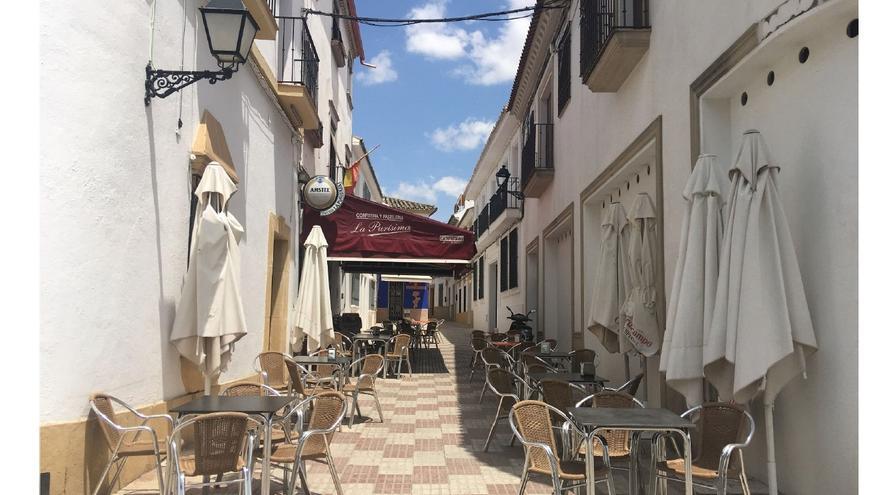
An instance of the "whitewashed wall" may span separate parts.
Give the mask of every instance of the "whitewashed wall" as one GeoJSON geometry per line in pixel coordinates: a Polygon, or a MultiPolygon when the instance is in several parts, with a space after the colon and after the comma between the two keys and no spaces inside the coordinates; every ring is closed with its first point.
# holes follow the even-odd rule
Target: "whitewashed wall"
{"type": "MultiPolygon", "coordinates": [[[[222,125],[241,183],[229,206],[246,230],[241,243],[243,296],[249,334],[237,344],[225,381],[251,374],[251,362],[262,346],[267,262],[268,219],[271,211],[285,218],[293,231],[298,230],[294,213],[295,167],[299,146],[249,66],[243,66],[233,79],[213,86],[202,82],[166,99],[154,99],[149,108],[143,105],[144,73],[150,40],[150,2],[89,2],[89,6],[61,2],[41,10],[41,329],[41,422],[73,420],[86,415],[88,394],[103,390],[139,406],[183,394],[176,352],[167,341],[186,266],[190,201],[189,150],[203,110],[209,110],[222,125]],[[179,109],[183,125],[176,135],[179,109]]],[[[182,22],[186,23],[184,68],[207,69],[216,66],[196,23],[198,2],[189,2],[185,19],[179,2],[160,2],[157,6],[154,66],[171,69],[179,67],[182,22]]]]}
{"type": "MultiPolygon", "coordinates": [[[[742,83],[731,103],[728,143],[734,148],[743,129],[754,126],[763,131],[774,156],[781,165],[780,186],[795,243],[821,350],[807,361],[810,380],[793,382],[778,399],[776,420],[780,489],[787,494],[856,493],[856,390],[857,292],[856,240],[857,134],[857,40],[845,37],[846,22],[857,16],[855,0],[830,1],[783,27],[780,32],[821,16],[821,26],[804,34],[780,51],[785,60],[767,60],[767,69],[774,68],[777,81],[773,88],[762,87],[763,76],[742,83]],[[807,64],[796,63],[799,45],[810,45],[812,54],[807,64]],[[739,110],[739,91],[749,91],[749,104],[739,110]],[[841,15],[824,17],[832,9],[841,15]]],[[[662,115],[663,207],[665,213],[663,254],[666,267],[666,290],[670,290],[684,205],[680,195],[691,169],[689,85],[750,26],[774,10],[781,1],[692,2],[651,2],[652,36],[646,55],[620,89],[612,94],[591,93],[578,79],[578,21],[572,22],[572,98],[561,117],[555,117],[555,178],[541,197],[527,200],[520,243],[527,244],[569,205],[574,202],[575,274],[583,273],[579,249],[598,233],[583,232],[578,195],[656,118],[662,115]]],[[[765,479],[763,434],[762,430],[747,453],[750,474],[765,479]]],[[[600,368],[619,367],[620,357],[602,354],[600,368]]],[[[583,329],[589,315],[580,309],[575,312],[575,325],[583,329]]],[[[573,287],[578,306],[584,301],[579,281],[573,287]]],[[[555,73],[555,58],[546,67],[555,73]]]]}

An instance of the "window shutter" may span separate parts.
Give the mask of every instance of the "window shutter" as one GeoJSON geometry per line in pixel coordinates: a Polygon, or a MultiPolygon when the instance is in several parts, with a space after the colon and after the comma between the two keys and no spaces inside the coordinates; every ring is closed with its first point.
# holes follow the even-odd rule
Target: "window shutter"
{"type": "Polygon", "coordinates": [[[518,285],[518,234],[517,229],[513,229],[509,235],[509,288],[516,288],[518,285]]]}
{"type": "Polygon", "coordinates": [[[508,289],[508,240],[506,237],[501,240],[500,249],[500,291],[503,292],[508,289]]]}
{"type": "Polygon", "coordinates": [[[479,262],[479,271],[478,269],[479,277],[479,299],[484,299],[484,257],[480,257],[479,262]]]}
{"type": "Polygon", "coordinates": [[[558,63],[557,93],[558,99],[557,112],[561,113],[565,105],[570,100],[571,86],[571,49],[570,30],[566,29],[561,42],[557,53],[558,63]]]}

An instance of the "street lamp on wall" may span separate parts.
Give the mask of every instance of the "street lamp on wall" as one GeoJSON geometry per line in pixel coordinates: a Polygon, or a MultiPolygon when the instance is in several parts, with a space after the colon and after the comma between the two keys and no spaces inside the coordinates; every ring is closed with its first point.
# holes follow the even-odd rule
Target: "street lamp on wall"
{"type": "Polygon", "coordinates": [[[499,189],[504,188],[505,192],[510,195],[518,199],[522,200],[524,197],[522,193],[518,191],[507,190],[507,187],[506,187],[511,175],[505,164],[502,166],[495,175],[496,179],[496,183],[499,189]]]}
{"type": "Polygon", "coordinates": [[[257,23],[240,0],[212,0],[204,7],[200,8],[210,51],[217,61],[220,70],[189,71],[153,69],[151,63],[146,65],[145,98],[145,105],[149,105],[152,97],[164,98],[202,79],[207,79],[210,84],[229,79],[238,69],[239,64],[246,62],[258,28],[257,23]]]}

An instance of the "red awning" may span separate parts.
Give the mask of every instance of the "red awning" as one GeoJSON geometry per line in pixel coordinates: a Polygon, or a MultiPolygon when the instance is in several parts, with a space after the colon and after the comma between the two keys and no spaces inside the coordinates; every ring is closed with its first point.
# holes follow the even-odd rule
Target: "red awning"
{"type": "Polygon", "coordinates": [[[475,241],[473,232],[357,197],[347,195],[340,209],[326,217],[304,204],[303,221],[303,232],[308,233],[315,224],[321,226],[328,243],[328,259],[332,261],[355,262],[378,262],[449,264],[467,264],[476,253],[475,241]]]}

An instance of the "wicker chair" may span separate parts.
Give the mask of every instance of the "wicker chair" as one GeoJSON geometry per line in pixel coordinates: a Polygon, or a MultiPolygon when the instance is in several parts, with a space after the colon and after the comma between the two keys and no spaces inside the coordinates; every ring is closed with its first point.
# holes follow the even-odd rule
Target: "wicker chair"
{"type": "Polygon", "coordinates": [[[551,351],[555,351],[557,349],[558,345],[558,341],[555,339],[545,339],[539,342],[538,342],[537,346],[539,346],[545,342],[550,344],[550,347],[551,351]]]}
{"type": "MultiPolygon", "coordinates": [[[[637,468],[636,452],[633,448],[633,434],[625,430],[607,430],[601,435],[605,443],[595,442],[593,448],[593,455],[600,455],[606,448],[613,469],[619,469],[628,471],[629,493],[634,493],[634,474],[637,468]],[[625,468],[617,468],[613,466],[614,461],[626,460],[629,465],[625,468]]],[[[592,407],[621,408],[645,408],[644,404],[633,396],[624,392],[612,391],[602,391],[591,395],[578,402],[574,407],[580,407],[588,405],[592,407]]],[[[585,444],[579,444],[577,451],[578,455],[586,456],[587,448],[585,444]]]]}
{"type": "Polygon", "coordinates": [[[253,363],[254,370],[259,373],[264,384],[276,390],[282,390],[289,391],[290,387],[290,378],[287,373],[287,369],[284,363],[286,358],[291,357],[287,354],[273,351],[259,353],[253,363]]]}
{"type": "Polygon", "coordinates": [[[492,342],[501,342],[508,341],[508,335],[504,333],[493,333],[489,334],[489,340],[492,342]]]}
{"type": "Polygon", "coordinates": [[[334,345],[337,354],[343,356],[351,358],[353,350],[353,344],[350,338],[344,334],[340,332],[334,332],[334,345]]]}
{"type": "MultiPolygon", "coordinates": [[[[221,395],[233,397],[256,396],[281,396],[280,392],[261,383],[240,383],[229,386],[223,391],[221,395]]],[[[275,443],[286,440],[290,440],[291,429],[289,423],[278,421],[273,421],[273,425],[272,442],[275,443]]],[[[281,416],[286,416],[288,407],[281,410],[281,416]]]]}
{"type": "Polygon", "coordinates": [[[426,328],[422,332],[422,341],[426,347],[431,344],[435,345],[435,348],[439,349],[439,345],[438,334],[437,330],[438,324],[436,321],[431,321],[427,323],[426,328]]]}
{"type": "Polygon", "coordinates": [[[342,393],[334,391],[326,391],[318,394],[297,405],[295,411],[300,417],[304,416],[306,406],[310,406],[308,428],[299,432],[296,443],[283,443],[274,447],[269,462],[283,465],[284,471],[284,484],[289,485],[289,489],[284,493],[296,493],[296,476],[290,476],[291,473],[298,473],[304,471],[302,464],[306,461],[319,461],[327,464],[338,495],[343,493],[339,477],[330,450],[330,446],[334,433],[343,421],[346,411],[346,399],[342,393]]]}
{"type": "Polygon", "coordinates": [[[584,439],[587,435],[561,411],[543,402],[528,400],[513,404],[509,418],[509,422],[517,439],[524,445],[525,459],[519,493],[523,494],[530,476],[535,475],[550,476],[555,495],[561,495],[564,491],[583,486],[591,482],[606,481],[609,495],[616,495],[609,467],[610,463],[606,455],[593,458],[596,480],[588,480],[585,461],[561,459],[558,452],[556,436],[554,432],[554,420],[561,423],[574,434],[584,439]]]}
{"type": "Polygon", "coordinates": [[[572,369],[571,367],[571,372],[576,372],[580,371],[580,363],[595,363],[596,351],[589,349],[579,349],[569,352],[572,369]]]}
{"type": "Polygon", "coordinates": [[[487,339],[488,335],[485,331],[479,330],[472,330],[471,333],[471,337],[474,338],[480,338],[487,339]]]}
{"type": "MultiPolygon", "coordinates": [[[[520,377],[507,370],[497,367],[487,368],[487,384],[490,391],[499,397],[499,401],[494,419],[484,445],[483,452],[488,451],[489,445],[494,435],[498,423],[502,416],[507,416],[512,405],[520,400],[519,394],[517,392],[517,385],[522,385],[527,392],[528,388],[520,377]]],[[[512,446],[515,438],[511,437],[510,445],[512,446]]]]}
{"type": "Polygon", "coordinates": [[[471,340],[471,347],[473,352],[470,365],[471,370],[469,378],[469,382],[470,382],[477,367],[482,367],[483,362],[481,356],[482,352],[488,345],[488,341],[482,337],[473,336],[471,340]]]}
{"type": "MultiPolygon", "coordinates": [[[[694,484],[706,488],[714,488],[719,495],[727,495],[727,479],[738,478],[744,495],[750,494],[743,458],[743,449],[749,445],[755,432],[755,420],[742,406],[730,403],[715,403],[703,404],[685,411],[681,416],[692,420],[697,425],[695,450],[699,454],[691,462],[694,484]],[[738,458],[738,464],[735,460],[731,467],[731,459],[735,454],[738,458]],[[711,485],[705,482],[712,481],[711,485]]],[[[683,456],[668,460],[660,459],[664,452],[663,442],[667,435],[658,434],[654,436],[653,460],[652,465],[656,467],[653,473],[652,494],[655,495],[661,479],[666,480],[682,481],[685,473],[685,461],[683,456]]]]}
{"type": "Polygon", "coordinates": [[[352,397],[352,408],[350,412],[349,428],[353,426],[355,411],[361,416],[358,401],[358,395],[364,394],[373,396],[379,416],[380,422],[384,422],[380,403],[376,386],[376,381],[385,364],[385,360],[383,356],[379,354],[371,354],[359,359],[349,365],[349,369],[357,369],[360,365],[360,374],[355,383],[345,383],[342,388],[343,395],[352,397]]]}
{"type": "Polygon", "coordinates": [[[388,343],[393,344],[391,352],[385,354],[385,358],[387,363],[383,372],[383,378],[387,378],[387,372],[391,365],[391,362],[397,362],[397,367],[396,373],[398,377],[401,375],[403,361],[406,362],[407,368],[410,376],[412,376],[412,367],[409,356],[410,346],[412,337],[407,334],[399,334],[388,343]]]}
{"type": "Polygon", "coordinates": [[[486,372],[483,386],[480,394],[479,403],[482,403],[483,398],[489,382],[489,371],[494,368],[500,368],[511,371],[515,368],[515,364],[507,353],[495,347],[488,345],[480,354],[486,372]]]}
{"type": "MultiPolygon", "coordinates": [[[[314,370],[306,379],[307,383],[313,383],[325,388],[337,388],[342,372],[342,366],[338,364],[319,364],[314,366],[314,370]]],[[[329,349],[320,349],[309,354],[310,356],[329,357],[329,349]]]]}
{"type": "Polygon", "coordinates": [[[579,385],[565,381],[549,378],[544,378],[539,384],[542,400],[546,403],[562,411],[566,411],[570,407],[574,407],[579,400],[588,395],[587,390],[583,387],[579,385]]]}
{"type": "Polygon", "coordinates": [[[298,363],[288,356],[284,361],[290,378],[290,391],[291,395],[295,394],[304,399],[313,396],[317,391],[328,390],[324,387],[318,385],[318,378],[312,374],[298,363]]]}
{"type": "Polygon", "coordinates": [[[253,482],[253,456],[256,439],[256,431],[263,427],[260,421],[244,413],[222,412],[194,416],[181,422],[174,430],[169,438],[170,477],[177,482],[173,485],[175,495],[184,495],[186,488],[185,477],[202,476],[206,482],[189,485],[205,487],[221,484],[240,483],[245,495],[250,495],[253,482]],[[222,479],[223,474],[238,471],[241,475],[240,479],[222,479]],[[191,448],[185,448],[190,454],[184,454],[185,443],[192,443],[191,448]],[[216,481],[210,481],[210,476],[218,476],[216,481]],[[192,433],[185,435],[184,431],[192,433]]]}
{"type": "Polygon", "coordinates": [[[165,437],[160,435],[156,428],[149,426],[148,422],[155,420],[167,421],[168,431],[173,428],[173,419],[168,415],[146,415],[139,412],[121,400],[112,396],[98,393],[91,396],[90,401],[90,408],[97,417],[103,434],[108,445],[112,450],[107,464],[98,480],[92,493],[97,495],[112,465],[118,462],[117,471],[108,486],[112,487],[115,483],[129,457],[154,457],[157,463],[156,469],[160,493],[164,493],[165,488],[161,466],[162,459],[167,456],[167,447],[165,437]],[[114,403],[120,406],[140,420],[140,424],[136,426],[121,426],[114,409],[114,403]]]}

